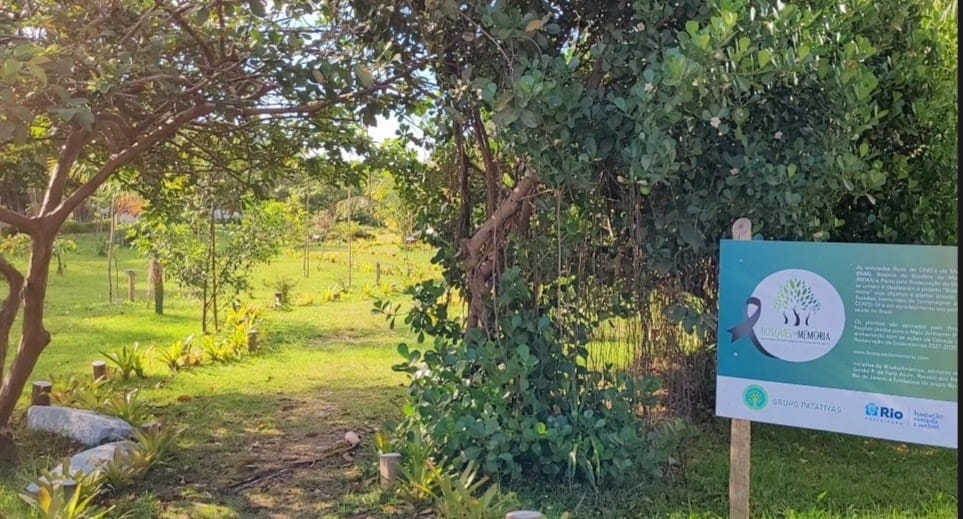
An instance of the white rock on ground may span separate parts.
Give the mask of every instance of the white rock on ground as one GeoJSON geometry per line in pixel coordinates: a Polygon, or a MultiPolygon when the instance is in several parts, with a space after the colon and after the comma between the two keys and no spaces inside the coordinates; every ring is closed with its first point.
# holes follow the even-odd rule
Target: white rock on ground
{"type": "Polygon", "coordinates": [[[360,442],[360,438],[358,434],[353,431],[348,431],[344,436],[345,441],[352,447],[357,446],[360,442]]]}
{"type": "Polygon", "coordinates": [[[27,429],[51,432],[67,436],[87,446],[95,446],[106,442],[126,439],[134,436],[134,428],[127,422],[118,418],[106,416],[87,410],[56,406],[31,406],[27,413],[27,429]]]}
{"type": "MultiPolygon", "coordinates": [[[[131,441],[124,440],[116,442],[107,443],[81,452],[70,457],[69,474],[65,476],[63,464],[59,464],[52,470],[51,474],[75,479],[78,473],[88,476],[101,471],[105,465],[112,461],[118,449],[125,455],[137,448],[137,444],[131,441]]],[[[40,488],[32,482],[27,488],[28,493],[36,494],[40,488]]]]}

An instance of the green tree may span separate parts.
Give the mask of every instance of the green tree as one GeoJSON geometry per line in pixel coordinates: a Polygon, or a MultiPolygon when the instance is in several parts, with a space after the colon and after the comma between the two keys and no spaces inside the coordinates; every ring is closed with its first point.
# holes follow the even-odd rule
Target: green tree
{"type": "Polygon", "coordinates": [[[299,200],[291,199],[285,202],[271,200],[261,201],[249,199],[226,205],[224,198],[214,198],[209,195],[210,191],[201,186],[195,194],[182,193],[183,211],[178,214],[148,212],[140,224],[134,241],[139,248],[158,258],[179,284],[202,302],[202,330],[219,329],[219,312],[231,302],[234,296],[250,288],[249,278],[254,267],[271,260],[284,247],[298,242],[302,235],[298,223],[299,200]]]}
{"type": "MultiPolygon", "coordinates": [[[[640,319],[647,333],[674,315],[707,346],[714,343],[718,243],[737,217],[750,217],[756,235],[787,240],[858,240],[956,244],[956,129],[948,114],[957,112],[955,10],[946,3],[880,1],[783,3],[731,0],[664,2],[645,0],[618,3],[458,2],[439,0],[426,3],[399,32],[416,33],[427,48],[438,50],[431,61],[438,101],[427,113],[434,138],[430,193],[425,193],[422,226],[437,231],[431,241],[441,249],[436,259],[445,269],[445,290],[462,290],[469,302],[463,343],[437,332],[431,319],[412,321],[437,340],[418,353],[440,377],[414,382],[411,427],[443,428],[446,414],[484,419],[484,411],[453,397],[440,407],[437,395],[445,395],[447,366],[475,365],[464,351],[508,359],[532,348],[517,324],[505,318],[526,307],[528,323],[548,318],[565,348],[543,347],[537,353],[539,365],[570,360],[604,319],[616,314],[640,319]]],[[[709,348],[680,353],[679,367],[698,365],[691,356],[712,357],[709,348]]],[[[399,23],[393,15],[374,13],[372,25],[399,23]]],[[[470,380],[481,385],[503,379],[489,373],[470,380]]],[[[591,381],[576,378],[563,382],[590,388],[591,381]]],[[[679,347],[666,335],[663,353],[679,347]]],[[[521,369],[517,383],[532,373],[521,369]]],[[[689,381],[708,378],[700,371],[689,381]]],[[[447,307],[431,311],[447,316],[447,307]]]]}
{"type": "MultiPolygon", "coordinates": [[[[64,4],[50,0],[11,1],[0,6],[0,157],[18,165],[17,174],[38,173],[45,193],[37,207],[28,208],[13,199],[0,198],[0,221],[31,237],[31,252],[25,276],[6,260],[1,263],[9,288],[2,315],[23,313],[21,343],[0,388],[0,427],[6,427],[22,389],[51,336],[44,326],[44,304],[55,236],[69,215],[111,178],[125,178],[147,191],[163,189],[166,181],[156,164],[190,162],[204,145],[186,146],[192,137],[207,136],[223,140],[233,136],[232,145],[257,147],[279,133],[294,141],[313,143],[316,132],[327,138],[320,150],[330,158],[340,154],[344,146],[354,146],[358,119],[369,121],[387,105],[411,98],[410,85],[421,82],[410,74],[423,63],[415,56],[357,44],[353,31],[355,11],[328,6],[317,10],[307,1],[275,2],[269,12],[260,0],[243,3],[220,1],[146,4],[132,0],[104,3],[92,0],[64,4]],[[30,155],[54,164],[41,172],[25,167],[30,155]]],[[[0,319],[0,348],[7,344],[13,320],[0,319]]]]}

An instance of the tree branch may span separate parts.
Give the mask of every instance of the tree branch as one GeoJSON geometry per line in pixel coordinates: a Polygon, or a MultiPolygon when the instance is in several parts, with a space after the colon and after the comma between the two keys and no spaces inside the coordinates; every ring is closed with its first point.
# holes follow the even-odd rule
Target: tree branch
{"type": "Polygon", "coordinates": [[[477,106],[471,108],[471,123],[474,130],[475,139],[481,153],[485,167],[484,173],[486,180],[486,213],[490,215],[494,212],[497,204],[498,192],[498,182],[500,181],[498,164],[494,158],[486,131],[477,106]]]}
{"type": "Polygon", "coordinates": [[[168,11],[175,23],[191,36],[192,39],[197,43],[201,50],[208,65],[212,68],[216,68],[216,62],[215,55],[212,48],[210,46],[181,16],[181,11],[168,11]]]}
{"type": "Polygon", "coordinates": [[[3,207],[0,207],[0,222],[8,224],[14,227],[18,230],[32,236],[39,231],[39,225],[36,219],[26,216],[3,207]]]}
{"type": "Polygon", "coordinates": [[[228,110],[232,113],[243,116],[256,115],[312,114],[334,105],[353,101],[360,97],[387,89],[394,85],[396,81],[408,76],[418,67],[427,62],[427,57],[415,61],[408,67],[384,80],[362,89],[343,93],[333,98],[292,106],[266,106],[228,110]]]}
{"type": "Polygon", "coordinates": [[[50,217],[55,225],[59,226],[73,210],[84,200],[91,195],[118,169],[149,149],[159,142],[172,136],[178,129],[191,121],[208,114],[214,110],[215,106],[210,103],[204,103],[192,107],[177,114],[169,119],[155,131],[145,136],[121,152],[112,155],[95,175],[76,190],[53,211],[46,215],[50,217]]]}
{"type": "Polygon", "coordinates": [[[89,136],[88,132],[74,128],[69,135],[61,151],[56,167],[50,175],[46,192],[39,214],[43,215],[50,211],[53,206],[60,203],[64,195],[64,189],[71,169],[76,162],[89,136]]]}
{"type": "Polygon", "coordinates": [[[466,268],[471,269],[477,266],[480,260],[477,256],[477,251],[481,251],[484,245],[490,238],[494,230],[504,224],[506,220],[512,216],[518,211],[529,194],[539,181],[537,177],[531,174],[526,174],[520,180],[507,199],[503,201],[489,219],[484,222],[472,237],[463,244],[468,254],[466,260],[466,268]]]}

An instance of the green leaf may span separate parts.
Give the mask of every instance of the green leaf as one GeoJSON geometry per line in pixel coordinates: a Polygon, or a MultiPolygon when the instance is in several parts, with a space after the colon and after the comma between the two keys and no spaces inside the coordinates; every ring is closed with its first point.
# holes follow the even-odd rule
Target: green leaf
{"type": "Polygon", "coordinates": [[[46,73],[43,68],[35,64],[31,63],[27,63],[25,66],[28,73],[37,79],[41,83],[41,87],[46,87],[47,83],[47,78],[46,73]]]}
{"type": "Polygon", "coordinates": [[[691,36],[695,36],[699,31],[699,23],[693,20],[689,20],[691,21],[686,22],[685,27],[687,33],[691,36]]]}
{"type": "Polygon", "coordinates": [[[11,81],[15,79],[21,68],[22,64],[19,60],[9,59],[4,62],[2,69],[0,72],[0,79],[7,81],[11,81]]]}
{"type": "Polygon", "coordinates": [[[758,53],[758,64],[760,68],[764,67],[771,63],[772,55],[771,51],[767,49],[761,49],[758,53]]]}
{"type": "Polygon", "coordinates": [[[264,4],[259,0],[248,0],[248,4],[252,13],[256,16],[261,17],[265,17],[267,13],[266,12],[264,4]]]}
{"type": "Polygon", "coordinates": [[[448,18],[453,20],[458,18],[460,14],[460,8],[458,4],[455,0],[442,0],[441,5],[441,9],[443,14],[448,18]]]}
{"type": "Polygon", "coordinates": [[[16,59],[21,60],[27,60],[33,57],[36,51],[36,47],[30,44],[22,44],[15,47],[13,51],[13,55],[16,59]]]}
{"type": "Polygon", "coordinates": [[[90,131],[95,120],[94,116],[88,108],[84,107],[79,107],[75,112],[73,119],[79,124],[86,130],[90,131]]]}
{"type": "Polygon", "coordinates": [[[14,105],[8,108],[12,115],[22,122],[28,124],[32,122],[34,116],[32,112],[26,107],[22,105],[14,105]]]}
{"type": "Polygon", "coordinates": [[[502,110],[498,111],[493,118],[495,123],[503,127],[507,127],[519,118],[518,111],[511,106],[508,106],[502,110]]]}
{"type": "Polygon", "coordinates": [[[374,82],[373,76],[369,70],[365,67],[361,65],[357,65],[354,69],[355,74],[362,85],[367,88],[372,86],[374,82]]]}
{"type": "Polygon", "coordinates": [[[526,127],[531,128],[535,128],[539,126],[540,122],[540,117],[535,112],[528,110],[522,110],[520,114],[520,120],[526,127]]]}
{"type": "Polygon", "coordinates": [[[684,222],[679,225],[679,235],[682,240],[691,247],[696,250],[700,250],[703,243],[703,237],[692,225],[686,222],[684,222]]]}
{"type": "Polygon", "coordinates": [[[505,109],[514,98],[514,94],[510,90],[506,90],[499,94],[495,100],[493,107],[495,111],[501,111],[505,109]]]}

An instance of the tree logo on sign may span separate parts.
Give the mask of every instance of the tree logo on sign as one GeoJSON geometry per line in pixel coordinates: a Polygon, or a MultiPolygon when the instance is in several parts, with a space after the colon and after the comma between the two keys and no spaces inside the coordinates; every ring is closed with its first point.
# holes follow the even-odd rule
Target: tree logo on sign
{"type": "Polygon", "coordinates": [[[800,269],[787,269],[771,273],[760,281],[747,299],[744,320],[729,329],[733,342],[748,338],[761,355],[790,362],[805,362],[815,360],[829,353],[842,338],[846,325],[846,315],[845,306],[838,292],[831,282],[814,272],[800,269]],[[813,319],[818,312],[820,319],[813,319]]]}
{"type": "Polygon", "coordinates": [[[800,325],[809,326],[809,320],[822,307],[809,284],[804,281],[793,278],[782,285],[775,295],[774,306],[782,312],[784,324],[800,325]]]}

